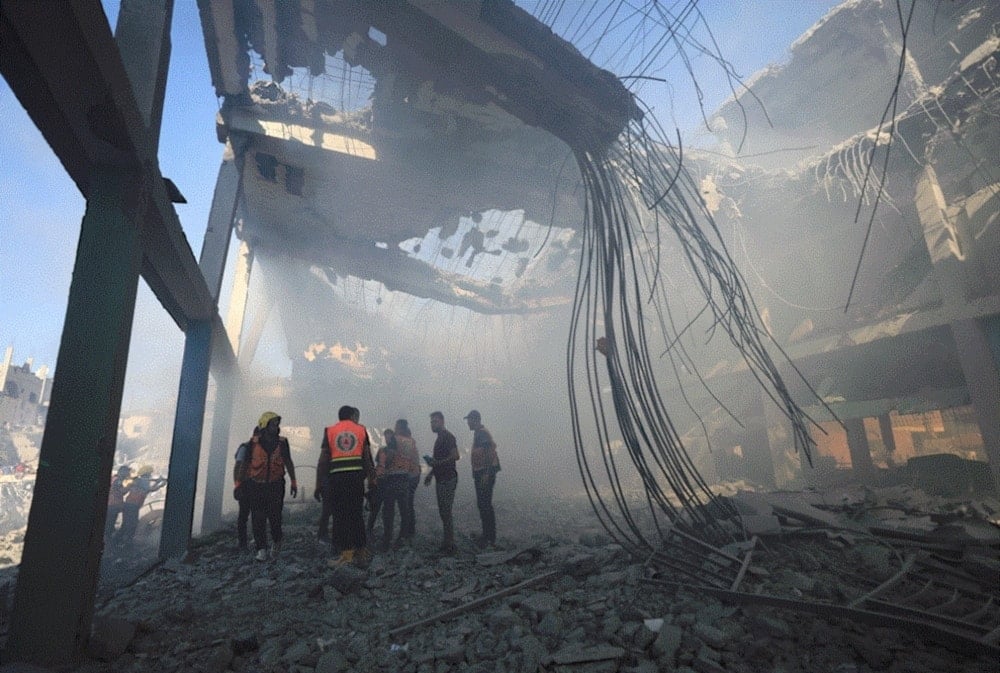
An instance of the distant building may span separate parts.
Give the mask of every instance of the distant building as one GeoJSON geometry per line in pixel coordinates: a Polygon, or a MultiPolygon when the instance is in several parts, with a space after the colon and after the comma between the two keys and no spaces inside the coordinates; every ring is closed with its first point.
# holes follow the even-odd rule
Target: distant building
{"type": "Polygon", "coordinates": [[[44,365],[32,372],[33,359],[29,358],[20,366],[12,365],[13,347],[8,347],[0,365],[0,423],[8,423],[12,425],[34,425],[43,423],[49,401],[52,379],[48,377],[49,368],[44,365]]]}

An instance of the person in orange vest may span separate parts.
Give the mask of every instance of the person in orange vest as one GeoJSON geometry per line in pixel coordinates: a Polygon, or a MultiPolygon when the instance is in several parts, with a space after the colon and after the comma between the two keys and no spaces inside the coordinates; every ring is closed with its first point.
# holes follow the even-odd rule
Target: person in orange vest
{"type": "Polygon", "coordinates": [[[397,542],[400,546],[409,541],[414,533],[415,525],[410,494],[410,485],[414,475],[419,483],[420,468],[419,456],[406,419],[401,419],[396,422],[394,431],[395,439],[395,448],[386,448],[376,469],[383,500],[383,542],[381,546],[383,551],[390,549],[395,509],[397,502],[400,512],[400,530],[397,542]]]}
{"type": "Polygon", "coordinates": [[[118,516],[122,514],[125,494],[125,482],[131,477],[131,468],[125,465],[123,465],[118,468],[116,475],[112,480],[109,492],[107,517],[105,527],[105,543],[110,543],[114,537],[118,516]]]}
{"type": "Polygon", "coordinates": [[[334,567],[357,561],[361,562],[367,558],[366,533],[364,519],[365,479],[369,481],[369,487],[374,487],[375,473],[369,438],[366,428],[359,424],[360,414],[358,409],[345,405],[338,410],[338,423],[325,428],[317,468],[317,480],[314,496],[328,502],[332,518],[331,550],[340,554],[338,558],[330,560],[330,565],[334,567]]]}
{"type": "Polygon", "coordinates": [[[248,456],[249,464],[246,468],[246,480],[237,486],[242,492],[241,498],[249,498],[251,523],[256,551],[256,559],[260,561],[268,560],[267,528],[270,527],[271,539],[270,551],[273,555],[279,553],[283,537],[282,526],[282,514],[285,489],[285,471],[291,480],[290,495],[294,500],[298,493],[296,477],[288,440],[280,434],[281,416],[271,411],[262,414],[258,422],[258,431],[250,441],[248,456]]]}
{"type": "Polygon", "coordinates": [[[166,480],[161,479],[151,480],[153,469],[151,465],[144,465],[138,469],[137,476],[125,485],[124,501],[122,509],[122,524],[116,536],[116,542],[119,547],[123,547],[132,542],[138,525],[140,509],[149,493],[154,492],[165,485],[166,480]]]}
{"type": "Polygon", "coordinates": [[[471,410],[464,418],[467,422],[469,430],[473,431],[473,442],[470,457],[478,508],[481,520],[483,533],[478,542],[479,547],[496,546],[496,525],[495,512],[492,500],[497,473],[501,470],[495,443],[490,432],[482,425],[481,415],[478,410],[471,410]]]}

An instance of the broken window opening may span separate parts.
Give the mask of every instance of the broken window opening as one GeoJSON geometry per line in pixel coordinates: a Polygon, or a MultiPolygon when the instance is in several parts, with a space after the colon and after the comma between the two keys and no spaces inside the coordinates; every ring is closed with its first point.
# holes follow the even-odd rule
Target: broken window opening
{"type": "Polygon", "coordinates": [[[304,187],[304,169],[297,167],[285,165],[285,188],[288,193],[297,196],[302,196],[304,187]]]}
{"type": "Polygon", "coordinates": [[[273,155],[257,152],[255,156],[256,163],[259,175],[265,180],[271,182],[277,182],[277,160],[273,155]]]}

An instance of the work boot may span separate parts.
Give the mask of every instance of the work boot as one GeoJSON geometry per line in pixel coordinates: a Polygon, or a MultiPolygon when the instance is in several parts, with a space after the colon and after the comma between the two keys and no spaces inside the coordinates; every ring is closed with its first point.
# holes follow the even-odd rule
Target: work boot
{"type": "Polygon", "coordinates": [[[350,564],[354,561],[355,551],[354,549],[349,549],[343,551],[339,557],[335,559],[331,559],[328,563],[328,566],[332,568],[338,568],[350,564]]]}
{"type": "Polygon", "coordinates": [[[267,549],[263,548],[257,551],[255,557],[256,561],[268,561],[268,553],[267,549]]]}
{"type": "Polygon", "coordinates": [[[276,557],[280,551],[281,547],[281,541],[275,541],[271,543],[271,555],[276,557]]]}

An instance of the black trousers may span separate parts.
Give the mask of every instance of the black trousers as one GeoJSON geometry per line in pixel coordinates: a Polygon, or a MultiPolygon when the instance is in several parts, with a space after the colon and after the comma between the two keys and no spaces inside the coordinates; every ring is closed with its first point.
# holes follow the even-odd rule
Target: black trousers
{"type": "Polygon", "coordinates": [[[116,535],[116,541],[118,545],[123,546],[132,542],[138,526],[139,514],[140,506],[132,503],[124,503],[122,510],[122,521],[121,526],[116,535]]]}
{"type": "Polygon", "coordinates": [[[282,480],[264,483],[251,481],[244,485],[250,486],[250,511],[255,547],[258,551],[267,548],[267,528],[270,527],[271,541],[277,544],[281,542],[283,536],[282,527],[282,516],[285,482],[282,480]]]}
{"type": "Polygon", "coordinates": [[[238,544],[241,549],[246,549],[248,546],[248,521],[250,517],[251,509],[249,501],[250,497],[244,489],[238,502],[239,507],[237,521],[237,528],[238,544]]]}
{"type": "Polygon", "coordinates": [[[322,505],[317,534],[318,539],[325,541],[330,539],[330,523],[332,516],[332,512],[330,500],[325,493],[325,485],[324,485],[321,505],[322,505]]]}
{"type": "Polygon", "coordinates": [[[495,513],[492,501],[494,488],[496,480],[496,473],[491,469],[486,469],[474,473],[474,479],[478,508],[482,524],[484,542],[496,543],[496,526],[495,513]]]}
{"type": "Polygon", "coordinates": [[[330,503],[333,525],[331,539],[331,548],[340,551],[363,549],[366,545],[366,533],[363,513],[364,499],[364,471],[337,472],[328,475],[324,487],[324,500],[330,503]]]}
{"type": "Polygon", "coordinates": [[[115,534],[118,516],[122,513],[123,505],[111,505],[108,508],[105,526],[105,538],[106,542],[110,542],[115,534]]]}

